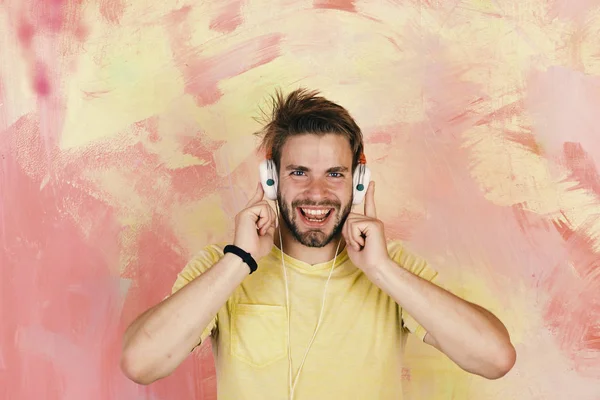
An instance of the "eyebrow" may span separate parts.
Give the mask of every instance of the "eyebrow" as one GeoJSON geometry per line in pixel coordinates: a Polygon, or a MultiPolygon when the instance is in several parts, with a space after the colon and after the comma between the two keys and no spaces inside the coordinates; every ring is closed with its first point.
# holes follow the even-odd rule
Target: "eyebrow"
{"type": "MultiPolygon", "coordinates": [[[[289,171],[301,171],[306,172],[310,171],[310,168],[304,166],[291,164],[286,166],[286,170],[289,171]]],[[[339,173],[340,172],[347,172],[348,168],[344,166],[335,166],[337,167],[332,167],[328,169],[327,170],[328,173],[335,172],[339,173]]]]}

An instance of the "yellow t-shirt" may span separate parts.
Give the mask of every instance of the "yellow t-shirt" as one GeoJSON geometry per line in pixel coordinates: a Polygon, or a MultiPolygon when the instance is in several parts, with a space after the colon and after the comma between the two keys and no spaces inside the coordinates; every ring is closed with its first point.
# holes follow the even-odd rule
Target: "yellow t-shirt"
{"type": "MultiPolygon", "coordinates": [[[[422,340],[426,331],[390,297],[376,286],[352,263],[345,250],[338,255],[327,291],[327,297],[321,325],[306,360],[295,389],[295,400],[345,399],[384,400],[398,400],[402,398],[402,355],[409,331],[422,340]]],[[[199,338],[199,344],[211,334],[217,374],[217,391],[219,400],[284,400],[289,399],[288,373],[286,297],[280,250],[274,246],[270,254],[258,261],[258,270],[247,277],[231,296],[199,338]]],[[[290,338],[294,377],[315,329],[321,307],[324,288],[333,261],[311,265],[283,254],[287,270],[290,304],[290,338]]],[[[211,245],[206,247],[189,262],[178,276],[172,291],[174,293],[212,266],[222,257],[224,245],[211,245]]],[[[389,256],[402,267],[431,282],[438,275],[424,260],[406,251],[400,242],[391,240],[388,244],[389,256]]]]}

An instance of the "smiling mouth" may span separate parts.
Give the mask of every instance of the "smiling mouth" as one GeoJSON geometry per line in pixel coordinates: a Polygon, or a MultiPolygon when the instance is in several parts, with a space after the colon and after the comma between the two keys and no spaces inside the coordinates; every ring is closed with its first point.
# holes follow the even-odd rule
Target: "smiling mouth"
{"type": "Polygon", "coordinates": [[[316,224],[321,225],[325,223],[329,218],[332,214],[333,208],[307,208],[299,207],[298,209],[300,214],[307,223],[312,224],[316,224]]]}

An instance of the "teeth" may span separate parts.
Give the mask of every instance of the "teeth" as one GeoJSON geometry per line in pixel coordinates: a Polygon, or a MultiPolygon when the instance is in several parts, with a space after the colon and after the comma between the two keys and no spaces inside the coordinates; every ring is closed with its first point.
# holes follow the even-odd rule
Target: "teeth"
{"type": "Polygon", "coordinates": [[[317,216],[321,216],[327,214],[329,211],[329,209],[322,210],[310,209],[306,209],[302,208],[302,210],[306,215],[317,216]]]}

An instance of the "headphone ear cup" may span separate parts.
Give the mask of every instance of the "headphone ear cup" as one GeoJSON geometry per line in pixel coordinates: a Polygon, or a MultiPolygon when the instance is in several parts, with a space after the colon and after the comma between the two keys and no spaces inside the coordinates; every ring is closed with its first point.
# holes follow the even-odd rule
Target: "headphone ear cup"
{"type": "Polygon", "coordinates": [[[266,198],[270,200],[276,200],[277,198],[278,179],[276,171],[274,162],[271,160],[263,160],[259,165],[259,172],[260,182],[263,188],[264,193],[266,198]]]}
{"type": "Polygon", "coordinates": [[[364,164],[359,164],[355,171],[353,175],[353,204],[359,204],[363,202],[368,187],[371,179],[371,172],[369,168],[364,164]]]}

